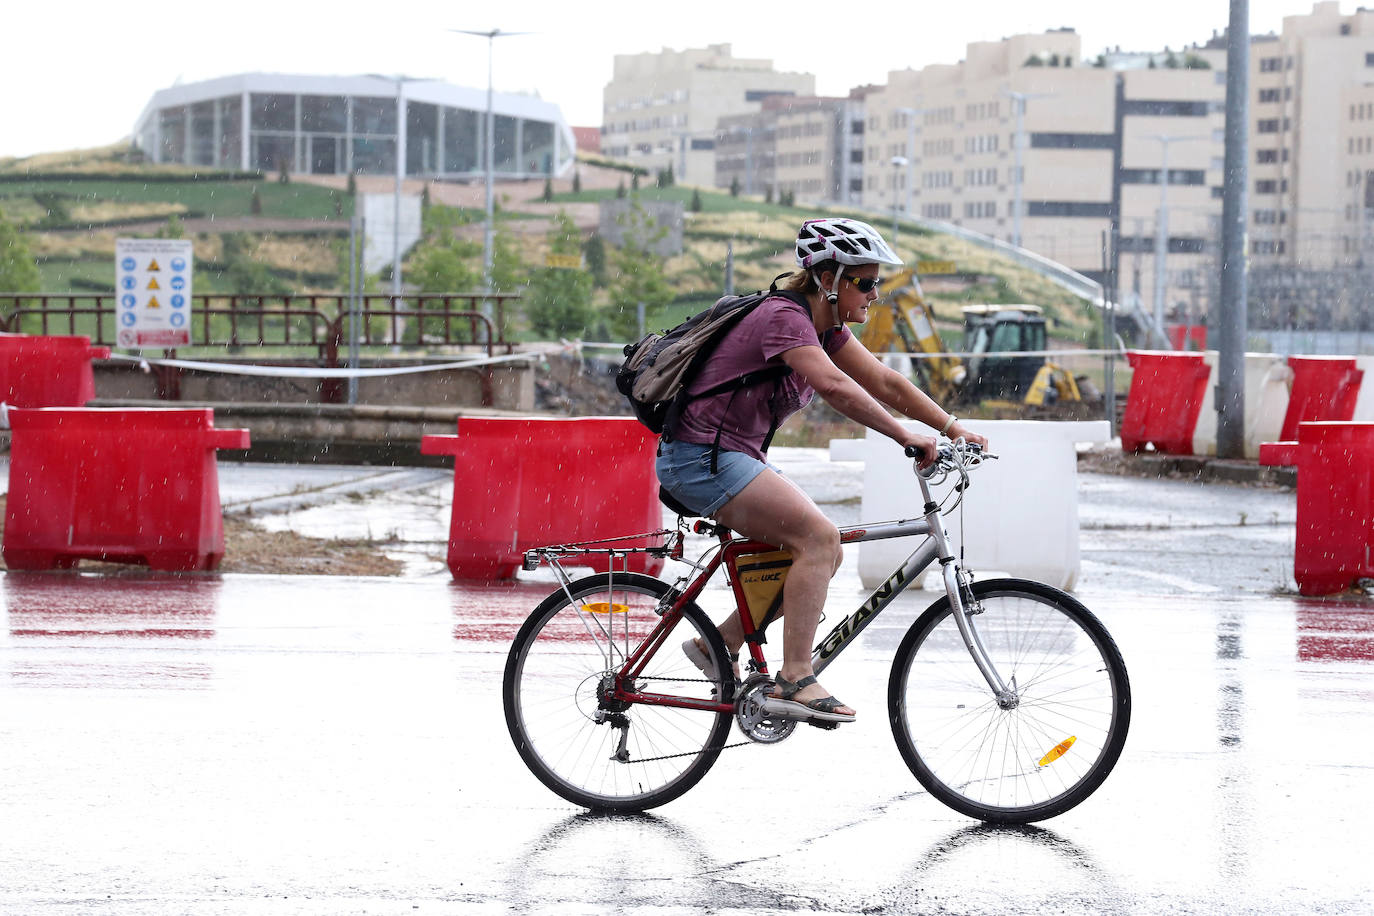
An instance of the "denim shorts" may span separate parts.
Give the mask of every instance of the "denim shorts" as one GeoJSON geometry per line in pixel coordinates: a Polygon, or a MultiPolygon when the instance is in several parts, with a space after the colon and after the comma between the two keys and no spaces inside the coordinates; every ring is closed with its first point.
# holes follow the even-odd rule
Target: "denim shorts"
{"type": "Polygon", "coordinates": [[[704,516],[713,515],[758,475],[768,468],[777,473],[776,468],[744,453],[722,449],[718,453],[716,474],[710,472],[713,446],[673,440],[661,443],[656,464],[656,472],[660,483],[666,491],[685,506],[704,516]]]}

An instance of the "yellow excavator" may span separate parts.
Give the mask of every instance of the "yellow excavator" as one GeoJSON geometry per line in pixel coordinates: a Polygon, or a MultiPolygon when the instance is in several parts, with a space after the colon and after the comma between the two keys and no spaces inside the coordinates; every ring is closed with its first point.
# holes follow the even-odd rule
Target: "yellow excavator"
{"type": "Polygon", "coordinates": [[[916,271],[905,270],[883,280],[881,297],[871,305],[860,340],[873,353],[905,352],[924,355],[912,361],[915,373],[923,388],[939,403],[1009,402],[1039,407],[1084,400],[1074,377],[1061,367],[1047,361],[1045,321],[1042,308],[1034,305],[974,305],[964,307],[964,352],[970,355],[966,366],[962,358],[947,350],[936,328],[934,311],[924,297],[916,271]],[[991,355],[1022,352],[1024,356],[991,355]]]}

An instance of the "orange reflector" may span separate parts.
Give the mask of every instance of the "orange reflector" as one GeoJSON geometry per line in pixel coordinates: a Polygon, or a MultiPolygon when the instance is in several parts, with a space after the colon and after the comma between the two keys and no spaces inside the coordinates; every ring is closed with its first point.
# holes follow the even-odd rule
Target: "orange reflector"
{"type": "Polygon", "coordinates": [[[1066,753],[1076,741],[1076,736],[1071,736],[1057,745],[1046,754],[1039,762],[1039,766],[1046,766],[1058,759],[1066,753]]]}
{"type": "Polygon", "coordinates": [[[591,613],[600,614],[607,614],[616,613],[623,614],[628,612],[628,606],[623,604],[603,602],[595,602],[582,605],[583,609],[591,613]]]}

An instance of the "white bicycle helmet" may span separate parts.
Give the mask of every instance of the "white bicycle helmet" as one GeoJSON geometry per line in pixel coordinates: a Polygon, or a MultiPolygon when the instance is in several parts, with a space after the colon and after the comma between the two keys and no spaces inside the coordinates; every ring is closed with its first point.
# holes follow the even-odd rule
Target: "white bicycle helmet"
{"type": "Polygon", "coordinates": [[[847,218],[819,218],[806,221],[799,232],[796,244],[796,259],[798,266],[805,269],[826,260],[833,260],[842,265],[858,265],[874,263],[895,266],[902,266],[902,261],[872,226],[861,221],[847,218]]]}
{"type": "Polygon", "coordinates": [[[813,269],[811,275],[833,310],[832,314],[835,328],[841,326],[838,303],[838,290],[846,266],[872,264],[900,266],[903,262],[873,227],[866,223],[855,219],[831,217],[809,220],[803,223],[796,242],[796,262],[805,271],[830,260],[839,264],[832,285],[827,291],[821,282],[820,273],[813,269]]]}

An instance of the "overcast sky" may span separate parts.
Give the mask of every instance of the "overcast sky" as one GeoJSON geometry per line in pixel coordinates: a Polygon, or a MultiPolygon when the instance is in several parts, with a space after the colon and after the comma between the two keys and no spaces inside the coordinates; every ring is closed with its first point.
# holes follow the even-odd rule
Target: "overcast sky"
{"type": "MultiPolygon", "coordinates": [[[[888,71],[960,60],[967,43],[1070,25],[1080,34],[1085,58],[1111,46],[1143,51],[1202,42],[1227,25],[1230,5],[1224,0],[1164,0],[1130,5],[1103,0],[855,0],[851,2],[715,0],[572,2],[527,0],[508,9],[490,0],[385,0],[379,3],[329,5],[295,0],[238,0],[234,3],[102,2],[25,0],[6,7],[0,61],[0,156],[104,145],[126,137],[152,92],[173,84],[251,71],[314,74],[402,73],[484,88],[487,81],[487,41],[449,32],[449,28],[535,32],[496,40],[494,82],[498,90],[535,92],[558,105],[573,125],[600,125],[602,90],[612,75],[613,55],[731,43],[734,56],[770,58],[778,70],[812,72],[820,95],[844,95],[852,86],[885,82],[888,71]]],[[[1310,13],[1311,0],[1249,0],[1251,33],[1279,31],[1283,16],[1310,13]]]]}

